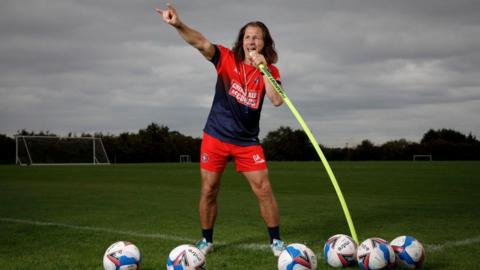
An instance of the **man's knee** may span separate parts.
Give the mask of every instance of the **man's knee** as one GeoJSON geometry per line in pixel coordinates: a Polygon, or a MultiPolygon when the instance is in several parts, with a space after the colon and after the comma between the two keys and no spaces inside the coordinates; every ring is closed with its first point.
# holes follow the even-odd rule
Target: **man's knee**
{"type": "Polygon", "coordinates": [[[216,199],[218,193],[220,188],[220,184],[221,174],[210,172],[203,170],[202,171],[202,175],[201,194],[202,198],[212,200],[216,199]]]}
{"type": "Polygon", "coordinates": [[[214,198],[216,197],[219,191],[219,187],[218,186],[204,185],[203,185],[201,190],[201,194],[203,197],[214,198]]]}
{"type": "Polygon", "coordinates": [[[253,190],[257,197],[261,200],[267,200],[272,198],[273,196],[273,194],[271,186],[269,182],[267,181],[263,181],[253,186],[253,190]]]}

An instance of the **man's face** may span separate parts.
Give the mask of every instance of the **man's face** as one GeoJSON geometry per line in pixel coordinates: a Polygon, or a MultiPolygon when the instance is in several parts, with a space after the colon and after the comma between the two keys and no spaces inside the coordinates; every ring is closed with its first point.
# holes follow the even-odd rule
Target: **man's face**
{"type": "Polygon", "coordinates": [[[243,40],[243,47],[245,54],[245,59],[248,59],[250,50],[251,51],[255,51],[259,53],[261,53],[263,49],[264,45],[264,40],[263,33],[261,29],[261,28],[254,26],[247,26],[243,40]]]}

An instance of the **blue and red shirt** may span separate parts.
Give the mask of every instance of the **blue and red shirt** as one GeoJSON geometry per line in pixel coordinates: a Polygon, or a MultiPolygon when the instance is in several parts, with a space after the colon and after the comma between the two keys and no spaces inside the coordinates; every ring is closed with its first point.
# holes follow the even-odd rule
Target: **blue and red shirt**
{"type": "MultiPolygon", "coordinates": [[[[234,54],[231,50],[220,45],[215,45],[215,54],[211,61],[215,66],[218,75],[213,103],[204,130],[206,133],[222,141],[238,145],[246,146],[259,144],[259,138],[258,140],[260,116],[265,94],[265,86],[262,74],[257,67],[236,61],[234,54]]],[[[280,76],[277,68],[273,65],[267,65],[273,77],[280,82],[280,76]]]]}

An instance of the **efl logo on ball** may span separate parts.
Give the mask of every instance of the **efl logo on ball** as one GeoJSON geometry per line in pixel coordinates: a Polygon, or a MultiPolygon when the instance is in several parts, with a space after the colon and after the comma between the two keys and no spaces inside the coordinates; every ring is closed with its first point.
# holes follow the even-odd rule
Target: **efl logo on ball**
{"type": "Polygon", "coordinates": [[[133,244],[127,241],[119,241],[109,246],[104,254],[103,259],[103,265],[105,270],[136,270],[140,269],[141,255],[140,250],[133,244]]]}
{"type": "Polygon", "coordinates": [[[330,266],[335,267],[344,267],[356,264],[356,258],[357,246],[354,240],[349,236],[342,234],[338,234],[329,238],[326,242],[324,246],[324,256],[326,261],[330,266]]]}
{"type": "Polygon", "coordinates": [[[279,270],[315,270],[317,267],[317,259],[313,251],[306,246],[302,244],[295,243],[289,245],[283,250],[278,259],[278,266],[277,264],[279,270]]]}
{"type": "Polygon", "coordinates": [[[395,254],[391,246],[383,239],[375,237],[367,239],[360,244],[357,251],[357,259],[359,267],[363,270],[382,270],[393,269],[395,266],[395,254]]]}
{"type": "Polygon", "coordinates": [[[170,253],[167,259],[167,270],[201,270],[205,269],[206,260],[204,255],[199,249],[192,245],[181,245],[173,249],[170,253]]]}

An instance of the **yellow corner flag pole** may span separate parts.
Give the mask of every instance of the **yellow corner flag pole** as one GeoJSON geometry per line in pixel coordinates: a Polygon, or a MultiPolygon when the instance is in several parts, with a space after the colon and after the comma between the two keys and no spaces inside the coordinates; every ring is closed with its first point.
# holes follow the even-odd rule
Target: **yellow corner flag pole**
{"type": "Polygon", "coordinates": [[[273,77],[268,69],[261,63],[258,67],[264,75],[266,75],[268,79],[276,91],[283,99],[295,117],[302,127],[316,151],[322,162],[327,172],[336,192],[341,204],[344,213],[353,239],[358,243],[359,243],[354,225],[344,197],[333,172],[328,162],[318,144],[315,138],[307,125],[292,103],[276,80],[273,77]]]}

